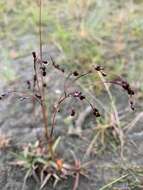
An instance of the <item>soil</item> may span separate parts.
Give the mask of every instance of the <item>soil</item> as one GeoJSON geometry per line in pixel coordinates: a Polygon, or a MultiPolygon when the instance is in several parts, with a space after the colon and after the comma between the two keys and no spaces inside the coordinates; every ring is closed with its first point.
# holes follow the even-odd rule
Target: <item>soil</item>
{"type": "MultiPolygon", "coordinates": [[[[97,152],[97,148],[95,145],[88,160],[93,160],[96,162],[90,165],[88,170],[89,174],[89,180],[81,176],[78,190],[98,190],[105,185],[126,174],[129,176],[117,183],[104,189],[119,190],[143,190],[143,177],[136,176],[134,172],[139,169],[143,172],[143,158],[142,160],[143,152],[143,117],[141,117],[132,130],[125,134],[124,159],[121,159],[120,152],[120,146],[112,146],[107,143],[103,151],[97,152]]],[[[37,119],[33,121],[32,104],[29,100],[20,101],[17,97],[11,96],[0,102],[0,133],[5,134],[11,139],[10,146],[0,151],[0,190],[21,190],[25,174],[26,171],[19,167],[14,166],[10,163],[15,159],[11,153],[20,149],[21,145],[36,140],[37,132],[42,135],[42,120],[40,116],[40,110],[37,106],[36,116],[37,119]]],[[[70,127],[62,118],[66,118],[64,110],[57,115],[57,127],[55,131],[56,136],[61,135],[62,140],[59,146],[59,154],[62,154],[65,159],[71,159],[70,150],[74,151],[78,159],[82,159],[89,144],[93,138],[95,133],[96,122],[94,122],[93,116],[89,115],[84,124],[82,131],[82,138],[75,135],[68,135],[68,128],[73,127],[74,123],[70,123],[70,127]]],[[[25,81],[32,77],[32,57],[29,53],[29,55],[14,60],[15,68],[17,79],[1,88],[1,92],[7,89],[21,89],[26,88],[26,83],[22,81],[25,81]]],[[[47,89],[49,94],[48,97],[52,99],[49,102],[49,109],[51,109],[54,102],[62,90],[63,78],[62,74],[54,70],[50,70],[48,74],[48,84],[47,89]],[[53,99],[53,93],[55,96],[53,99]]],[[[62,181],[54,188],[51,181],[45,188],[45,190],[53,190],[51,189],[62,190],[70,190],[73,186],[73,178],[68,178],[70,179],[62,181]]],[[[141,104],[137,103],[135,112],[133,113],[128,109],[124,122],[130,123],[135,117],[141,113],[142,109],[141,104]]],[[[126,96],[115,93],[118,101],[118,109],[125,110],[128,104],[126,96]]],[[[39,190],[39,185],[31,178],[29,178],[25,186],[25,190],[39,190]]],[[[52,56],[57,57],[58,53],[53,47],[49,47],[48,53],[52,54],[52,56]]],[[[103,103],[108,103],[107,96],[103,95],[99,97],[103,103]]],[[[70,104],[70,102],[65,105],[66,109],[70,104]]],[[[124,111],[121,115],[122,116],[126,115],[124,111]]],[[[114,88],[113,91],[117,92],[114,88]]],[[[47,55],[47,51],[45,55],[47,55]]]]}

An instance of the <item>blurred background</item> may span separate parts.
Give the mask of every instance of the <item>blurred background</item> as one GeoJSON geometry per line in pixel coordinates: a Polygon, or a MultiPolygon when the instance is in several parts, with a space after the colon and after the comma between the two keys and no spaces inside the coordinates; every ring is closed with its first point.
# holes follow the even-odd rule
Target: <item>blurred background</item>
{"type": "MultiPolygon", "coordinates": [[[[43,0],[42,15],[42,35],[43,51],[48,55],[49,54],[55,57],[57,62],[63,65],[67,68],[74,68],[84,72],[95,63],[105,66],[107,70],[108,70],[114,74],[124,76],[140,93],[137,95],[140,96],[143,89],[143,77],[142,73],[143,69],[143,0],[43,0]]],[[[0,24],[1,28],[0,35],[0,85],[1,87],[17,78],[22,74],[21,69],[25,69],[26,65],[22,60],[23,58],[27,62],[31,62],[31,59],[26,59],[29,55],[30,57],[33,50],[38,51],[39,47],[39,6],[38,1],[26,0],[9,0],[11,1],[0,0],[0,24]]],[[[94,91],[94,84],[96,77],[94,76],[83,82],[86,87],[94,91]]]]}

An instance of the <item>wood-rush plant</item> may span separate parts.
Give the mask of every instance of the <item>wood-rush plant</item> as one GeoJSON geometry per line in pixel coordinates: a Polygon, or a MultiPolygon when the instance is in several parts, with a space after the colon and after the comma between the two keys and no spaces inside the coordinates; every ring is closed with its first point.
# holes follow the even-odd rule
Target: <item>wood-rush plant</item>
{"type": "MultiPolygon", "coordinates": [[[[24,179],[24,183],[23,188],[24,188],[27,178],[32,175],[36,181],[36,182],[41,184],[40,189],[44,187],[51,178],[54,179],[53,185],[56,186],[57,182],[70,176],[75,177],[75,181],[74,185],[73,190],[77,190],[80,175],[87,176],[86,171],[86,167],[93,162],[82,163],[77,159],[73,152],[74,164],[70,164],[64,161],[64,158],[59,157],[59,156],[56,152],[56,150],[60,141],[60,136],[56,140],[54,137],[54,132],[56,125],[56,116],[60,109],[62,105],[67,99],[71,98],[76,99],[81,102],[84,101],[91,106],[92,111],[96,118],[102,116],[97,107],[94,106],[86,96],[78,89],[72,91],[70,87],[79,79],[90,74],[94,74],[98,73],[100,75],[104,78],[104,84],[109,83],[121,86],[125,90],[129,96],[130,100],[131,109],[135,110],[134,109],[132,98],[134,92],[128,83],[124,79],[120,78],[110,81],[107,80],[107,74],[105,74],[103,67],[99,66],[94,66],[88,71],[82,74],[77,71],[73,71],[66,74],[66,72],[60,65],[56,64],[51,56],[51,62],[46,61],[36,55],[36,52],[32,52],[33,60],[33,69],[34,71],[32,79],[27,81],[27,85],[30,92],[13,91],[9,91],[0,95],[0,100],[7,96],[13,93],[17,94],[21,98],[31,98],[31,99],[35,105],[36,101],[40,106],[43,119],[43,123],[44,127],[43,134],[44,138],[40,140],[37,140],[35,144],[29,144],[23,147],[23,150],[20,154],[16,155],[18,160],[15,164],[21,165],[25,168],[27,168],[27,172],[24,179]],[[46,86],[45,79],[47,75],[48,64],[52,64],[52,66],[60,72],[64,73],[65,77],[64,88],[62,93],[55,104],[54,109],[52,115],[52,119],[51,126],[48,126],[48,117],[46,105],[45,94],[45,88],[46,86]]],[[[75,115],[76,111],[75,109],[71,109],[70,115],[73,116],[75,115]]]]}
{"type": "MultiPolygon", "coordinates": [[[[39,21],[40,27],[39,26],[40,46],[40,55],[38,56],[36,52],[32,52],[33,60],[33,75],[32,79],[27,81],[27,85],[29,92],[25,91],[8,91],[0,95],[0,99],[6,97],[11,94],[17,94],[21,99],[30,98],[35,106],[36,101],[40,105],[44,128],[43,133],[44,138],[39,139],[33,144],[29,144],[26,146],[24,146],[22,152],[17,155],[17,160],[16,164],[20,165],[27,169],[27,171],[24,179],[23,190],[25,185],[26,181],[29,176],[33,176],[37,183],[40,183],[40,189],[42,189],[48,182],[51,178],[54,179],[53,185],[56,186],[57,182],[70,176],[75,177],[75,182],[72,190],[77,190],[80,175],[87,176],[86,172],[86,168],[91,162],[82,163],[78,160],[73,152],[72,153],[74,159],[74,163],[70,164],[64,161],[64,158],[60,157],[56,152],[56,150],[60,141],[60,136],[55,140],[54,133],[56,126],[56,116],[60,109],[62,105],[67,99],[72,98],[77,100],[80,102],[84,101],[91,106],[92,111],[96,118],[102,116],[98,108],[94,106],[86,96],[78,89],[72,91],[70,87],[78,80],[82,77],[89,75],[98,73],[104,83],[104,84],[109,83],[121,86],[127,93],[129,95],[131,107],[134,111],[134,107],[132,99],[134,92],[130,86],[126,81],[119,77],[114,80],[110,81],[106,79],[107,77],[103,67],[96,65],[89,70],[82,74],[78,71],[72,71],[68,73],[59,65],[55,63],[54,58],[53,60],[52,56],[50,61],[43,60],[42,51],[42,45],[41,22],[41,0],[40,1],[40,17],[39,21]],[[48,113],[46,105],[46,94],[45,92],[47,71],[49,63],[57,70],[65,75],[64,89],[61,95],[58,99],[54,106],[54,109],[52,115],[52,121],[50,126],[48,126],[48,113]]],[[[76,111],[75,109],[71,109],[70,115],[73,116],[75,115],[76,111]]]]}

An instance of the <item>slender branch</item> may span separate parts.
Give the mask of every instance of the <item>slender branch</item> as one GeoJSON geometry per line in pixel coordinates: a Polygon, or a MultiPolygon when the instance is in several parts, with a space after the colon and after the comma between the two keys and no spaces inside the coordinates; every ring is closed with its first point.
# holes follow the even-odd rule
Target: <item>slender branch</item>
{"type": "Polygon", "coordinates": [[[42,0],[39,0],[39,41],[40,45],[39,43],[40,47],[40,58],[42,61],[42,0]]]}
{"type": "Polygon", "coordinates": [[[34,99],[35,100],[41,105],[41,102],[39,98],[32,94],[29,94],[25,92],[21,91],[16,91],[12,90],[14,91],[9,91],[5,94],[9,93],[7,94],[15,94],[20,95],[20,93],[22,97],[23,96],[34,99]]]}
{"type": "Polygon", "coordinates": [[[109,98],[111,102],[112,109],[114,113],[115,118],[118,126],[120,126],[120,122],[117,109],[116,108],[113,98],[113,97],[109,89],[109,86],[108,86],[106,81],[102,75],[98,70],[97,72],[102,82],[103,83],[106,90],[108,94],[109,98]]]}
{"type": "Polygon", "coordinates": [[[58,101],[58,102],[54,108],[54,110],[52,118],[52,125],[50,134],[50,138],[52,138],[55,126],[55,121],[56,123],[55,119],[56,121],[56,115],[61,105],[66,99],[70,97],[69,93],[68,95],[64,96],[61,96],[58,101]]]}

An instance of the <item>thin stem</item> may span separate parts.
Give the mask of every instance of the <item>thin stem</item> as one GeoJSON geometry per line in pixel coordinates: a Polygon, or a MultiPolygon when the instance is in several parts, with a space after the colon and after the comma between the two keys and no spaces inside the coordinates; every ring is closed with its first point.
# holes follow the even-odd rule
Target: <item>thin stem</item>
{"type": "Polygon", "coordinates": [[[72,73],[69,73],[65,80],[64,85],[64,93],[66,97],[67,90],[68,88],[67,83],[70,78],[72,75],[72,73]]]}
{"type": "Polygon", "coordinates": [[[32,94],[29,94],[25,92],[21,91],[8,91],[8,94],[13,94],[14,93],[18,95],[22,94],[20,95],[25,96],[30,98],[30,97],[35,100],[41,105],[41,102],[39,98],[32,94]]]}
{"type": "MultiPolygon", "coordinates": [[[[40,72],[41,83],[41,87],[40,88],[39,81],[37,70],[37,62],[36,60],[35,67],[35,73],[37,77],[37,80],[38,90],[41,96],[41,108],[43,117],[45,132],[45,136],[48,140],[49,139],[48,124],[48,115],[45,102],[45,95],[44,86],[43,88],[44,81],[42,73],[40,72]]],[[[40,48],[39,46],[40,50],[40,65],[42,68],[42,0],[39,0],[39,8],[40,6],[39,11],[39,44],[40,48]]]]}
{"type": "MultiPolygon", "coordinates": [[[[56,115],[58,111],[61,104],[69,97],[71,97],[69,96],[73,93],[68,93],[67,95],[67,91],[70,86],[71,85],[67,85],[67,83],[70,78],[72,74],[73,73],[69,73],[67,77],[66,78],[65,82],[64,83],[64,96],[62,96],[60,97],[56,106],[54,109],[54,112],[52,118],[52,125],[51,129],[50,138],[52,138],[55,125],[55,123],[56,115]]],[[[92,72],[90,71],[88,71],[88,72],[81,75],[75,78],[72,82],[73,83],[79,79],[80,78],[89,74],[90,73],[92,72]]],[[[91,103],[90,105],[92,106],[91,103]]]]}
{"type": "Polygon", "coordinates": [[[42,61],[42,0],[39,0],[39,41],[40,45],[39,43],[40,47],[40,58],[42,61]]]}
{"type": "Polygon", "coordinates": [[[120,122],[117,109],[116,108],[115,103],[113,99],[113,97],[109,89],[109,87],[106,81],[102,75],[98,70],[97,72],[101,80],[102,81],[107,92],[110,100],[111,102],[112,110],[113,110],[117,125],[120,126],[120,122]]]}
{"type": "Polygon", "coordinates": [[[71,82],[68,86],[67,83],[70,79],[70,77],[71,77],[73,73],[72,72],[68,74],[68,75],[65,80],[64,85],[64,92],[65,96],[68,89],[71,85],[72,84],[74,83],[79,79],[91,73],[92,73],[92,71],[88,71],[88,72],[82,74],[78,76],[73,80],[71,82]]]}
{"type": "Polygon", "coordinates": [[[83,77],[87,75],[92,73],[91,69],[90,71],[89,71],[86,73],[84,73],[75,78],[72,82],[74,82],[83,77]]]}
{"type": "Polygon", "coordinates": [[[120,128],[114,127],[114,128],[119,135],[119,137],[121,145],[121,151],[120,155],[121,153],[121,158],[124,158],[123,152],[124,150],[123,151],[124,143],[124,135],[121,127],[119,118],[117,109],[116,108],[115,101],[114,103],[113,97],[110,91],[109,87],[101,73],[98,71],[97,72],[100,78],[103,83],[108,94],[109,98],[110,99],[112,108],[116,122],[116,125],[120,128]]]}
{"type": "MultiPolygon", "coordinates": [[[[48,140],[49,136],[48,127],[47,115],[47,112],[45,104],[45,99],[43,87],[43,80],[42,75],[40,72],[41,79],[42,85],[41,83],[42,87],[40,87],[39,74],[37,70],[37,58],[34,58],[34,70],[36,78],[37,88],[38,86],[38,91],[41,97],[41,107],[43,118],[44,125],[45,131],[45,136],[48,140]]],[[[40,62],[41,64],[41,59],[40,62]]]]}
{"type": "Polygon", "coordinates": [[[69,96],[69,94],[65,96],[62,96],[60,97],[56,106],[55,108],[54,106],[54,110],[52,118],[52,125],[50,135],[51,140],[53,135],[56,119],[56,115],[61,105],[69,96]]]}

